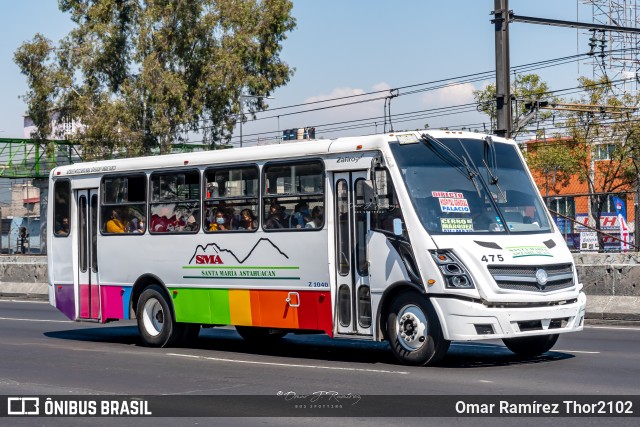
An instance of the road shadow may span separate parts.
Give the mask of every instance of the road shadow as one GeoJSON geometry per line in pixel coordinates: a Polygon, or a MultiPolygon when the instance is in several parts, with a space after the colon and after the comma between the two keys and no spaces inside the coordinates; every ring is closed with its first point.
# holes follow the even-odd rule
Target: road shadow
{"type": "Polygon", "coordinates": [[[442,368],[474,368],[525,365],[547,363],[570,359],[576,357],[572,354],[563,352],[557,352],[552,350],[541,355],[533,357],[523,357],[515,354],[501,344],[486,343],[453,343],[450,348],[444,360],[437,365],[442,368]]]}
{"type": "MultiPolygon", "coordinates": [[[[231,328],[203,328],[198,338],[183,346],[183,350],[195,350],[199,355],[206,356],[198,350],[229,353],[229,358],[234,358],[239,354],[258,355],[319,361],[352,362],[366,364],[398,364],[387,344],[366,341],[333,339],[323,334],[311,335],[302,335],[290,334],[273,344],[262,345],[245,341],[231,328]]],[[[453,343],[443,361],[432,367],[441,369],[497,367],[529,364],[550,363],[573,358],[573,354],[551,351],[536,357],[523,358],[514,354],[501,344],[483,343],[453,343]]],[[[89,327],[43,333],[46,337],[63,340],[143,346],[136,326],[105,326],[89,327]]],[[[174,352],[174,348],[165,351],[174,352]]]]}
{"type": "Polygon", "coordinates": [[[56,331],[51,331],[43,333],[46,337],[65,340],[89,342],[112,343],[116,344],[137,345],[142,345],[137,326],[112,326],[90,327],[56,331]]]}

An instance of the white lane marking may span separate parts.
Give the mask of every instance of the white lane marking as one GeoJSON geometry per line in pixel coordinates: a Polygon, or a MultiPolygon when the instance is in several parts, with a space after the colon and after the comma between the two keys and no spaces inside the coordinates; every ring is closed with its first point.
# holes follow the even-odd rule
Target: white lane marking
{"type": "Polygon", "coordinates": [[[168,353],[166,355],[188,358],[225,362],[249,364],[261,365],[278,366],[292,368],[325,369],[330,370],[353,371],[362,372],[383,373],[400,374],[404,375],[410,373],[405,371],[395,371],[371,369],[357,368],[335,367],[315,365],[287,364],[283,363],[267,362],[253,361],[232,359],[208,357],[202,356],[184,354],[168,353]]]}
{"type": "Polygon", "coordinates": [[[20,321],[37,322],[41,322],[62,323],[75,323],[75,322],[68,320],[56,320],[38,319],[34,319],[14,318],[0,317],[0,320],[7,320],[20,321]]]}
{"type": "Polygon", "coordinates": [[[552,349],[548,351],[553,352],[557,352],[574,353],[593,354],[601,354],[601,352],[597,351],[586,351],[574,350],[570,350],[556,349],[552,348],[552,349]]]}
{"type": "Polygon", "coordinates": [[[610,326],[612,327],[606,326],[584,326],[585,329],[600,329],[619,330],[627,330],[640,331],[640,327],[616,327],[610,326]]]}
{"type": "Polygon", "coordinates": [[[493,383],[493,381],[483,380],[479,380],[479,382],[486,383],[493,383]]]}

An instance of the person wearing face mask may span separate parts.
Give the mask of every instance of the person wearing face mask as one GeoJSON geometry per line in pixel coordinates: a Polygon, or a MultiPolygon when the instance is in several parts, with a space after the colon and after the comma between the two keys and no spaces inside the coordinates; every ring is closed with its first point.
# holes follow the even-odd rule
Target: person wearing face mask
{"type": "Polygon", "coordinates": [[[224,213],[221,211],[219,209],[216,213],[215,217],[215,221],[211,223],[209,227],[209,231],[219,231],[228,230],[227,226],[225,224],[226,219],[225,218],[224,213]]]}

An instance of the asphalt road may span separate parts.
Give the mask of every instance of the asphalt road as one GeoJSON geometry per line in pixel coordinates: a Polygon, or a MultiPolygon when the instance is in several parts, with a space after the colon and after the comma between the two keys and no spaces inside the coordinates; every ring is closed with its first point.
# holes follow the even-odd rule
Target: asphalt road
{"type": "MultiPolygon", "coordinates": [[[[117,322],[106,325],[71,322],[46,303],[0,300],[0,395],[83,395],[106,394],[165,395],[273,395],[290,392],[300,395],[321,391],[336,391],[342,394],[379,395],[640,395],[640,327],[587,326],[582,333],[563,335],[551,352],[529,360],[516,357],[499,342],[453,343],[444,362],[434,368],[398,366],[385,344],[345,340],[333,340],[321,335],[301,336],[289,335],[278,344],[267,348],[258,348],[242,340],[231,328],[203,329],[197,341],[186,348],[154,349],[141,347],[134,321],[117,322]]],[[[565,419],[541,418],[533,419],[511,418],[520,425],[554,425],[560,421],[574,425],[635,425],[639,419],[611,419],[593,418],[565,419]]],[[[240,425],[301,425],[301,418],[276,419],[243,418],[240,425]]],[[[439,418],[438,425],[497,425],[494,418],[467,419],[439,418]]],[[[202,425],[238,423],[238,419],[182,419],[177,425],[202,425]]],[[[0,425],[51,425],[55,420],[39,419],[0,419],[0,425]]],[[[377,418],[372,420],[351,419],[349,425],[399,425],[396,419],[377,418]]],[[[305,419],[304,425],[343,425],[345,420],[339,418],[305,419]]],[[[125,419],[111,420],[102,418],[91,421],[97,425],[126,425],[125,419]]],[[[423,420],[407,418],[401,425],[428,425],[423,420]]],[[[59,425],[83,425],[77,417],[59,425]]],[[[147,425],[145,420],[137,420],[130,425],[147,425]]],[[[176,425],[167,419],[160,419],[160,424],[176,425]]]]}

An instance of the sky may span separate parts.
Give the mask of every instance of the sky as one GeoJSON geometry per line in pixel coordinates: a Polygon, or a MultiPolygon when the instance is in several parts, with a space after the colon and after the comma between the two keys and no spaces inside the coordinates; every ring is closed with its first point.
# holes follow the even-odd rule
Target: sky
{"type": "MultiPolygon", "coordinates": [[[[267,104],[275,111],[259,113],[257,120],[243,124],[243,139],[246,146],[269,138],[285,128],[317,126],[317,137],[333,138],[344,135],[369,134],[384,131],[384,100],[297,114],[290,114],[310,107],[283,108],[291,105],[424,83],[431,81],[495,70],[494,28],[491,23],[494,0],[402,0],[293,0],[293,14],[298,24],[283,43],[281,58],[296,70],[288,85],[276,90],[267,104]],[[336,123],[376,118],[365,122],[367,126],[348,130],[353,124],[336,123]]],[[[69,17],[58,9],[56,1],[34,0],[2,0],[3,24],[0,29],[0,138],[23,138],[23,115],[27,107],[19,97],[27,92],[26,79],[13,61],[13,54],[19,46],[39,32],[54,42],[65,36],[73,26],[69,17]]],[[[511,24],[511,66],[517,66],[586,52],[589,34],[573,29],[518,23],[511,24]]],[[[391,112],[411,118],[411,113],[473,102],[473,90],[481,89],[495,80],[493,76],[483,80],[461,85],[449,85],[440,89],[404,95],[412,89],[402,89],[399,96],[391,101],[391,112]]],[[[519,15],[592,22],[591,6],[583,5],[581,0],[511,0],[508,7],[519,15]]],[[[486,116],[474,111],[461,114],[449,114],[426,118],[423,112],[417,119],[393,122],[395,130],[423,128],[458,127],[474,124],[475,130],[489,124],[486,116]]],[[[535,71],[554,89],[575,87],[578,75],[592,76],[592,66],[585,61],[535,71]]],[[[191,141],[198,141],[198,135],[191,135],[191,141]]],[[[240,142],[236,134],[232,142],[240,142]]]]}

